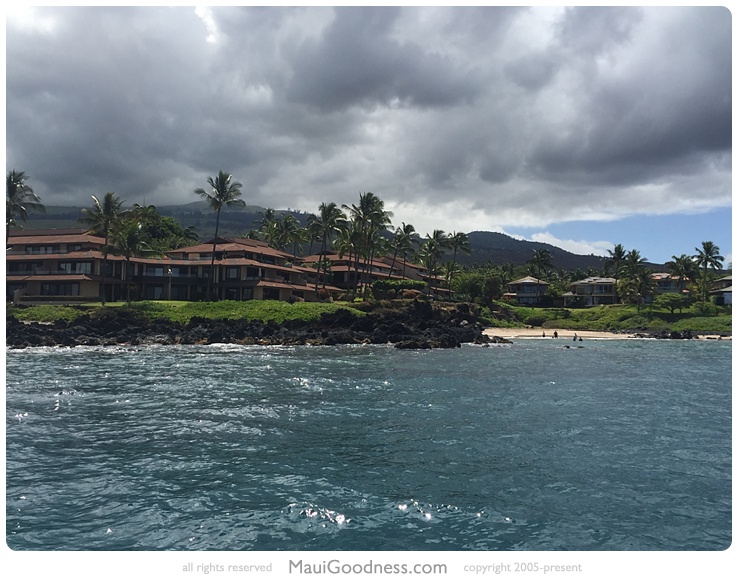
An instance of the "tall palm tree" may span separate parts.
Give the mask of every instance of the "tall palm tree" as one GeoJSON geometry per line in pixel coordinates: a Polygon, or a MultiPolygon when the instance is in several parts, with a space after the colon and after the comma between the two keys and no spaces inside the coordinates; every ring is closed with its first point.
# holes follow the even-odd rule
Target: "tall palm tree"
{"type": "Polygon", "coordinates": [[[104,244],[102,248],[103,254],[103,266],[101,276],[100,301],[104,306],[106,299],[105,287],[106,281],[106,274],[108,266],[108,247],[110,235],[125,214],[122,207],[124,201],[120,200],[114,192],[107,192],[101,202],[96,196],[92,196],[93,203],[92,208],[85,208],[81,210],[83,215],[79,220],[79,222],[88,226],[93,234],[104,238],[104,244]]]}
{"type": "Polygon", "coordinates": [[[620,277],[622,266],[625,262],[627,253],[624,246],[621,244],[616,244],[612,250],[608,250],[609,257],[605,259],[605,264],[604,262],[605,269],[609,271],[611,266],[613,269],[615,282],[616,298],[617,301],[618,278],[620,277]]]}
{"type": "Polygon", "coordinates": [[[650,270],[646,267],[647,259],[641,255],[638,250],[634,249],[627,252],[623,263],[621,267],[621,279],[619,279],[617,284],[618,294],[625,299],[632,303],[635,302],[639,311],[644,298],[648,295],[653,293],[655,287],[655,283],[652,278],[650,270]]]}
{"type": "Polygon", "coordinates": [[[162,218],[154,205],[143,206],[136,203],[130,210],[130,216],[138,221],[142,225],[144,229],[149,229],[156,226],[160,223],[162,218]]]}
{"type": "Polygon", "coordinates": [[[417,236],[414,226],[403,222],[400,227],[396,228],[391,246],[394,252],[390,272],[394,271],[394,267],[398,254],[402,256],[403,264],[403,277],[405,277],[405,266],[407,255],[413,248],[414,236],[417,236]]]}
{"type": "Polygon", "coordinates": [[[204,198],[212,209],[216,212],[216,224],[211,256],[210,275],[208,283],[207,295],[210,299],[210,292],[215,283],[214,263],[219,227],[219,223],[221,211],[224,206],[245,206],[245,202],[241,199],[242,193],[240,189],[242,186],[241,182],[232,181],[232,175],[221,170],[216,177],[208,177],[207,181],[210,186],[210,191],[198,187],[194,192],[204,198]]]}
{"type": "Polygon", "coordinates": [[[719,247],[711,241],[702,241],[702,248],[696,247],[697,254],[694,255],[697,267],[702,269],[702,287],[703,301],[707,302],[709,297],[709,283],[710,279],[708,274],[710,270],[718,270],[722,268],[722,263],[725,259],[721,256],[719,247]]]}
{"type": "MultiPolygon", "coordinates": [[[[340,226],[345,219],[345,215],[338,206],[333,202],[328,203],[322,203],[319,207],[319,214],[315,217],[314,221],[318,226],[314,227],[320,232],[321,238],[321,249],[320,253],[321,257],[320,265],[323,270],[323,289],[326,285],[327,263],[325,259],[328,245],[333,235],[339,231],[340,226]]],[[[316,282],[315,287],[317,292],[319,278],[316,278],[316,282]]]]}
{"type": "Polygon", "coordinates": [[[28,176],[22,171],[11,170],[6,177],[6,245],[9,239],[9,231],[12,226],[19,226],[18,219],[26,223],[29,211],[41,212],[45,212],[45,208],[40,199],[34,192],[32,188],[27,184],[28,176]]]}
{"type": "Polygon", "coordinates": [[[694,260],[690,255],[683,254],[679,256],[672,255],[672,260],[666,263],[667,268],[669,268],[672,275],[678,277],[678,289],[681,291],[683,287],[684,281],[695,280],[697,272],[697,268],[694,260]]]}
{"type": "Polygon", "coordinates": [[[612,266],[614,273],[614,278],[618,278],[621,268],[625,261],[627,252],[622,244],[617,244],[612,250],[608,250],[609,257],[605,259],[605,268],[609,270],[612,266]]]}
{"type": "MultiPolygon", "coordinates": [[[[348,210],[351,218],[355,221],[360,233],[361,245],[360,254],[365,261],[364,272],[368,274],[371,270],[371,265],[375,255],[377,242],[381,231],[387,229],[391,224],[392,213],[384,210],[384,202],[372,192],[360,193],[359,204],[350,206],[344,205],[343,207],[348,210]]],[[[365,284],[365,296],[369,288],[365,284]]]]}
{"type": "Polygon", "coordinates": [[[258,222],[259,230],[263,235],[264,240],[271,245],[278,246],[279,233],[279,219],[276,214],[275,210],[271,208],[267,208],[265,211],[260,213],[261,218],[258,222]]]}
{"type": "Polygon", "coordinates": [[[419,252],[419,258],[423,266],[428,270],[429,274],[428,286],[430,292],[432,285],[432,279],[436,277],[439,271],[438,264],[439,260],[444,255],[444,250],[450,247],[448,236],[443,230],[437,229],[431,234],[426,234],[426,239],[419,252]]]}
{"type": "Polygon", "coordinates": [[[626,253],[624,262],[621,268],[622,273],[625,277],[635,279],[645,268],[647,260],[645,257],[642,257],[639,251],[634,249],[626,253]]]}
{"type": "Polygon", "coordinates": [[[309,242],[309,248],[307,254],[312,256],[313,243],[322,241],[322,236],[320,230],[320,222],[318,218],[315,214],[310,213],[307,218],[306,227],[306,242],[309,242]]]}
{"type": "Polygon", "coordinates": [[[114,253],[125,257],[126,271],[125,277],[127,290],[127,301],[130,305],[131,299],[130,291],[131,263],[131,257],[145,256],[150,253],[150,249],[144,225],[135,218],[132,218],[118,223],[112,231],[110,235],[110,248],[114,253]]]}
{"type": "Polygon", "coordinates": [[[456,265],[457,254],[459,250],[469,255],[472,253],[467,233],[461,232],[455,232],[449,235],[449,244],[452,251],[453,255],[449,272],[451,275],[448,279],[449,293],[451,289],[451,280],[453,276],[457,272],[456,265]]]}
{"type": "Polygon", "coordinates": [[[303,234],[301,224],[292,214],[282,215],[282,219],[277,222],[277,228],[278,234],[277,239],[278,245],[280,249],[285,249],[291,245],[293,256],[296,256],[297,248],[302,241],[303,234]]]}
{"type": "Polygon", "coordinates": [[[351,291],[351,271],[352,263],[354,266],[354,293],[356,290],[356,285],[358,269],[358,262],[356,259],[358,255],[361,242],[360,237],[360,233],[354,220],[345,220],[340,224],[339,231],[334,242],[334,247],[341,259],[348,254],[348,268],[346,276],[346,284],[351,291]]]}
{"type": "Polygon", "coordinates": [[[528,262],[532,274],[537,278],[538,282],[536,286],[536,303],[539,303],[540,284],[542,277],[553,265],[551,252],[545,248],[541,248],[534,251],[533,256],[528,262]]]}

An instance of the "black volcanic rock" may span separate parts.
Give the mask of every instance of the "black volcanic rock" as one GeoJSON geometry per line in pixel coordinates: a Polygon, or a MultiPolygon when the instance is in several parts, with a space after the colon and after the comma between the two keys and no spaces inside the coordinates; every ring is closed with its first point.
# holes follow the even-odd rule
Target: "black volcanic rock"
{"type": "Polygon", "coordinates": [[[219,343],[301,345],[331,345],[365,343],[383,344],[390,343],[401,349],[453,348],[465,343],[487,344],[490,340],[483,333],[483,327],[478,320],[476,307],[463,304],[434,304],[416,300],[409,303],[400,302],[373,310],[371,305],[363,307],[368,311],[363,317],[344,309],[324,315],[316,322],[292,321],[284,324],[251,322],[243,320],[214,320],[201,317],[192,318],[186,325],[161,319],[149,320],[132,310],[105,310],[90,316],[85,315],[70,323],[61,321],[51,325],[40,323],[24,323],[11,316],[6,319],[6,339],[8,347],[19,348],[34,346],[177,344],[189,345],[219,343]]]}

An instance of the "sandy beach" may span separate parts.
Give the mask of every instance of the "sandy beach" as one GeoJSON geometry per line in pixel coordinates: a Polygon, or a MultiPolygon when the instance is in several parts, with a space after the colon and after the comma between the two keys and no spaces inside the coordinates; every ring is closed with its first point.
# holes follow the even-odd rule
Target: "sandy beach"
{"type": "MultiPolygon", "coordinates": [[[[631,334],[599,331],[588,331],[558,330],[538,328],[485,328],[484,333],[490,337],[496,336],[508,339],[520,338],[531,339],[554,339],[554,331],[558,332],[558,341],[565,340],[572,341],[576,333],[577,338],[590,339],[641,339],[631,334]]],[[[711,335],[699,335],[699,339],[722,340],[731,340],[731,337],[722,337],[711,335]]]]}

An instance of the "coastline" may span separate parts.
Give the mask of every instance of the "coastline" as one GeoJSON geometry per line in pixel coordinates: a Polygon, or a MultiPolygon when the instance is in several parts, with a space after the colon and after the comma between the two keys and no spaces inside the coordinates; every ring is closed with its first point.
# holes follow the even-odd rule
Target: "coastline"
{"type": "MultiPolygon", "coordinates": [[[[558,341],[565,340],[572,341],[576,333],[577,338],[588,339],[606,340],[641,339],[649,339],[648,335],[629,332],[618,333],[616,332],[573,330],[559,329],[555,330],[546,328],[535,327],[523,328],[504,328],[492,327],[484,329],[483,333],[490,337],[500,337],[506,339],[531,339],[554,340],[553,333],[558,332],[558,341]]],[[[702,335],[698,333],[693,336],[693,339],[706,340],[732,340],[732,336],[722,336],[714,334],[708,334],[702,335]]]]}

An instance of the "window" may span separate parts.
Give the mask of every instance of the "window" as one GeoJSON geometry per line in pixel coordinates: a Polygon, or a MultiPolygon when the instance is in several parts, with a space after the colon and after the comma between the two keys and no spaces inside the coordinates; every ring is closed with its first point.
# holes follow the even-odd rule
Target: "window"
{"type": "Polygon", "coordinates": [[[89,262],[59,262],[59,270],[67,273],[82,274],[91,274],[92,270],[92,264],[89,262]]]}
{"type": "Polygon", "coordinates": [[[60,250],[60,245],[41,245],[27,246],[25,250],[26,254],[49,254],[58,253],[60,250]]]}
{"type": "Polygon", "coordinates": [[[231,280],[236,280],[240,279],[240,267],[227,267],[226,270],[226,279],[231,280]]]}
{"type": "Polygon", "coordinates": [[[43,283],[41,286],[41,295],[52,296],[78,296],[80,293],[80,287],[78,283],[43,283]]]}

